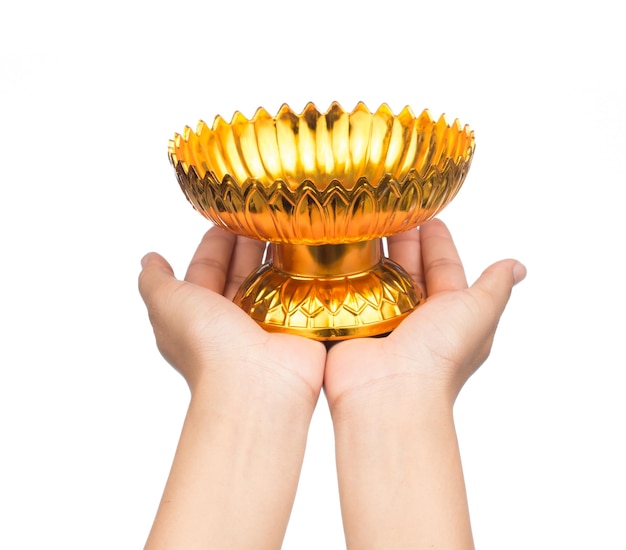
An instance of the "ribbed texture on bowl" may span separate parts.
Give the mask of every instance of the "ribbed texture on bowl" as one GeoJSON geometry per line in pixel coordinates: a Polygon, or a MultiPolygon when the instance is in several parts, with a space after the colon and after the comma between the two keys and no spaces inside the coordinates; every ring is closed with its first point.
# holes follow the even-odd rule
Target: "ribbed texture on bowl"
{"type": "Polygon", "coordinates": [[[407,106],[396,117],[385,103],[372,114],[362,102],[351,112],[346,112],[336,102],[323,114],[310,102],[299,115],[285,104],[274,117],[261,107],[250,120],[237,111],[229,124],[219,115],[210,128],[201,120],[195,132],[188,126],[169,143],[168,154],[184,193],[196,209],[215,223],[237,233],[267,241],[312,244],[353,242],[386,236],[417,226],[438,213],[457,193],[469,169],[475,146],[473,131],[456,120],[450,125],[443,114],[436,122],[426,109],[417,118],[407,106]]]}

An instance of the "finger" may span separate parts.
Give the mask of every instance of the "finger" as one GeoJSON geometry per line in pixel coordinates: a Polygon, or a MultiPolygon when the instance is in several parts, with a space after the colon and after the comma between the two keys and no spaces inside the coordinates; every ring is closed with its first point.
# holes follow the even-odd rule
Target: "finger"
{"type": "Polygon", "coordinates": [[[243,282],[261,263],[265,251],[266,243],[261,241],[244,237],[238,236],[236,242],[230,262],[230,267],[224,291],[224,296],[231,300],[243,282]]]}
{"type": "Polygon", "coordinates": [[[478,355],[477,364],[482,364],[489,354],[500,319],[511,295],[513,286],[522,280],[526,274],[525,266],[514,260],[503,260],[492,265],[486,269],[468,291],[474,297],[474,304],[479,307],[477,316],[474,324],[473,331],[482,341],[482,346],[477,347],[478,355]]]}
{"type": "Polygon", "coordinates": [[[233,234],[219,227],[213,226],[203,237],[191,261],[185,276],[186,281],[209,289],[222,294],[226,285],[232,253],[236,238],[233,234]]]}
{"type": "Polygon", "coordinates": [[[152,252],[144,256],[141,261],[142,268],[138,282],[140,295],[150,310],[152,305],[155,302],[158,291],[165,285],[177,283],[172,267],[163,257],[156,253],[152,252]]]}
{"type": "Polygon", "coordinates": [[[424,276],[428,296],[444,291],[464,289],[468,286],[463,266],[449,231],[445,224],[436,218],[420,226],[420,237],[424,276]]]}
{"type": "Polygon", "coordinates": [[[420,234],[419,230],[411,230],[389,237],[387,241],[388,243],[389,257],[405,269],[417,286],[424,292],[426,291],[421,253],[420,234]]]}
{"type": "Polygon", "coordinates": [[[476,295],[481,293],[483,297],[488,296],[492,306],[495,317],[499,318],[503,311],[510,297],[513,286],[522,281],[526,275],[526,268],[516,260],[508,259],[497,262],[484,271],[477,281],[472,285],[470,292],[476,295]]]}

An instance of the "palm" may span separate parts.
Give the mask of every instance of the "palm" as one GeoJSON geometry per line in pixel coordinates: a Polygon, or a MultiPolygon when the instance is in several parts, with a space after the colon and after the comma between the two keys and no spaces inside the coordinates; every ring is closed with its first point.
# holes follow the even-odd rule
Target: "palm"
{"type": "Polygon", "coordinates": [[[230,384],[272,388],[285,387],[287,391],[301,392],[303,397],[316,399],[322,384],[325,355],[324,347],[320,343],[291,335],[267,333],[231,301],[242,281],[260,263],[265,245],[260,242],[234,236],[218,228],[212,228],[204,237],[190,264],[184,282],[174,279],[169,266],[162,258],[157,258],[161,269],[170,272],[159,288],[159,307],[154,307],[147,301],[159,348],[164,357],[181,372],[192,388],[209,372],[215,382],[226,388],[230,384]]]}
{"type": "Polygon", "coordinates": [[[513,283],[510,261],[502,262],[491,267],[472,288],[468,288],[464,270],[447,228],[436,220],[423,225],[421,229],[390,239],[390,255],[407,269],[427,297],[426,302],[410,315],[387,337],[345,341],[334,346],[328,353],[324,385],[330,406],[343,394],[378,383],[397,382],[399,377],[423,387],[436,387],[443,390],[452,401],[467,379],[487,357],[499,317],[505,305],[513,283]]]}

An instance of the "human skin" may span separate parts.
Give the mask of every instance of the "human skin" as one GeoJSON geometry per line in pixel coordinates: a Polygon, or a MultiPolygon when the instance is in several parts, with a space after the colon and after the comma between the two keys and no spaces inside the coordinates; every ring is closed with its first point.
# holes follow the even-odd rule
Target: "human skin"
{"type": "Polygon", "coordinates": [[[349,340],[331,347],[326,360],[324,387],[332,416],[335,433],[337,469],[346,542],[349,550],[417,549],[428,548],[462,550],[474,548],[464,481],[453,416],[454,402],[465,382],[486,359],[490,351],[498,322],[515,284],[525,277],[526,269],[516,260],[503,260],[489,267],[472,286],[468,287],[463,267],[449,232],[440,220],[432,220],[420,228],[388,239],[390,256],[407,269],[426,296],[426,301],[387,337],[349,340]]]}
{"type": "Polygon", "coordinates": [[[195,548],[278,549],[281,545],[293,503],[305,449],[308,426],[323,383],[333,420],[341,506],[348,550],[439,548],[459,550],[474,548],[452,405],[465,382],[488,356],[497,325],[514,285],[525,277],[525,268],[513,259],[495,263],[469,288],[453,240],[444,224],[435,219],[414,230],[389,238],[389,256],[403,266],[422,290],[427,300],[387,337],[348,340],[326,348],[322,343],[286,334],[266,333],[230,300],[243,280],[261,261],[264,245],[212,227],[201,242],[183,281],[176,280],[169,264],[155,252],[144,256],[139,283],[161,353],[185,378],[191,391],[190,404],[171,471],[145,549],[195,548]]]}
{"type": "Polygon", "coordinates": [[[292,507],[302,463],[310,420],[322,386],[325,350],[321,343],[289,335],[267,333],[230,301],[244,277],[261,261],[264,244],[234,236],[218,228],[212,228],[205,235],[189,267],[184,282],[176,279],[169,264],[158,254],[150,253],[143,258],[139,284],[161,353],[184,377],[191,391],[190,403],[169,477],[145,549],[186,549],[227,548],[263,550],[280,548],[292,507]]]}

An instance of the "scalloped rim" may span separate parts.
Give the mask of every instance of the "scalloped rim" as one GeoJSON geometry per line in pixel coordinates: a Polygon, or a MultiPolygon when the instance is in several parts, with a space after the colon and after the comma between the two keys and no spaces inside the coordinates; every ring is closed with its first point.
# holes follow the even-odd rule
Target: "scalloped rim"
{"type": "Polygon", "coordinates": [[[387,103],[382,103],[376,111],[370,111],[363,101],[359,101],[353,110],[348,112],[337,101],[333,101],[326,111],[320,111],[313,102],[308,102],[299,114],[290,107],[287,103],[283,103],[274,117],[264,107],[257,108],[252,118],[249,119],[239,111],[234,112],[229,123],[219,114],[215,116],[212,126],[209,127],[203,119],[198,120],[195,131],[189,126],[185,126],[182,133],[175,133],[173,138],[168,141],[168,158],[175,167],[179,162],[187,173],[189,167],[187,163],[176,156],[176,149],[180,141],[188,142],[192,134],[198,137],[207,130],[214,132],[222,125],[233,126],[239,124],[249,124],[261,119],[270,119],[276,121],[281,117],[292,116],[301,119],[314,114],[316,118],[326,116],[334,111],[350,116],[359,112],[373,116],[381,114],[397,119],[422,120],[424,125],[432,124],[436,127],[444,126],[449,129],[453,127],[460,133],[465,133],[470,139],[470,147],[473,151],[475,146],[474,131],[466,124],[462,126],[458,118],[449,124],[445,113],[442,113],[436,122],[428,108],[423,109],[420,115],[416,117],[411,107],[407,105],[396,115],[387,103]]]}

